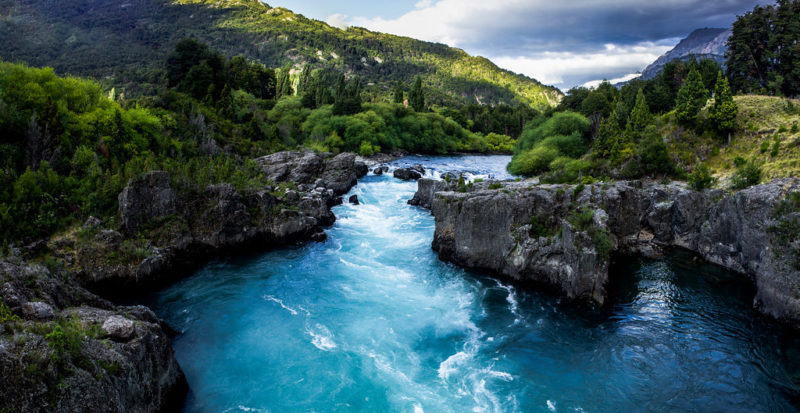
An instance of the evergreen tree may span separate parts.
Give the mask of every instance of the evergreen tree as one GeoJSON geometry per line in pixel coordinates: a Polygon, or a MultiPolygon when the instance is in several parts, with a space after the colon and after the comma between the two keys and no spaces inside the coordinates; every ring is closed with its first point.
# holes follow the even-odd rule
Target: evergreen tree
{"type": "Polygon", "coordinates": [[[715,89],[714,103],[709,111],[709,118],[715,131],[722,137],[727,136],[728,145],[730,144],[731,134],[736,128],[736,121],[738,113],[738,108],[733,99],[728,80],[720,71],[715,89]]]}
{"type": "Polygon", "coordinates": [[[603,120],[599,128],[598,136],[593,145],[595,153],[597,156],[605,158],[616,158],[616,154],[612,152],[619,147],[617,143],[623,131],[620,127],[620,116],[616,110],[613,110],[609,117],[603,120]]]}
{"type": "Polygon", "coordinates": [[[290,96],[294,95],[294,91],[292,87],[290,72],[292,67],[288,65],[281,69],[277,79],[276,93],[276,97],[290,96]]]}
{"type": "Polygon", "coordinates": [[[601,115],[604,118],[608,118],[614,109],[611,102],[606,94],[598,90],[594,90],[587,94],[586,98],[581,102],[580,109],[580,113],[587,117],[597,113],[601,115]]]}
{"type": "Polygon", "coordinates": [[[228,69],[229,85],[234,89],[238,89],[247,91],[251,90],[250,65],[243,56],[235,56],[230,61],[228,65],[228,69]]]}
{"type": "Polygon", "coordinates": [[[317,108],[332,103],[332,97],[329,90],[325,76],[322,72],[319,72],[315,78],[315,103],[317,108]]]}
{"type": "Polygon", "coordinates": [[[297,87],[297,94],[302,95],[309,91],[312,87],[312,70],[311,65],[306,64],[304,67],[300,75],[297,87]]]}
{"type": "Polygon", "coordinates": [[[362,111],[361,89],[360,80],[356,77],[344,84],[344,76],[342,75],[337,83],[337,94],[334,100],[332,112],[333,114],[338,116],[345,115],[350,115],[358,113],[362,111]]]}
{"type": "Polygon", "coordinates": [[[258,98],[265,99],[272,99],[276,97],[276,86],[277,81],[274,69],[264,67],[263,65],[255,63],[251,65],[249,69],[250,85],[248,91],[258,98]]]}
{"type": "Polygon", "coordinates": [[[705,88],[700,74],[696,68],[691,66],[686,80],[678,92],[675,110],[678,121],[685,126],[689,127],[693,127],[697,126],[698,116],[708,97],[708,92],[705,88]]]}
{"type": "Polygon", "coordinates": [[[405,99],[404,95],[404,91],[402,83],[399,80],[396,84],[394,92],[394,102],[397,103],[401,104],[403,103],[405,99]]]}
{"type": "Polygon", "coordinates": [[[753,92],[797,96],[800,92],[800,44],[797,39],[800,38],[800,0],[778,0],[777,5],[757,6],[751,11],[740,17],[734,22],[726,56],[727,60],[727,72],[732,89],[736,92],[753,92]]]}
{"type": "Polygon", "coordinates": [[[233,104],[233,100],[232,96],[231,91],[227,83],[223,88],[218,102],[217,107],[221,114],[227,118],[232,118],[234,114],[233,104]]]}
{"type": "Polygon", "coordinates": [[[342,100],[345,96],[346,81],[344,73],[339,73],[335,87],[334,92],[334,101],[342,100]]]}
{"type": "Polygon", "coordinates": [[[425,100],[421,77],[417,76],[412,90],[409,97],[409,102],[411,107],[417,112],[421,112],[425,111],[425,100]]]}
{"type": "Polygon", "coordinates": [[[642,139],[638,146],[638,152],[637,154],[641,168],[645,173],[650,174],[663,173],[665,174],[670,173],[675,169],[667,147],[655,126],[649,124],[642,133],[642,139]]]}
{"type": "Polygon", "coordinates": [[[190,69],[198,64],[202,61],[207,59],[209,51],[207,46],[193,39],[184,39],[177,43],[173,52],[168,56],[166,64],[167,80],[167,87],[173,87],[178,86],[188,74],[190,69]]]}
{"type": "Polygon", "coordinates": [[[635,103],[628,122],[629,129],[636,133],[641,133],[650,123],[652,119],[652,116],[649,109],[643,89],[640,88],[637,93],[635,103]]]}
{"type": "MultiPolygon", "coordinates": [[[[191,67],[186,75],[180,83],[178,89],[190,95],[196,99],[201,100],[205,99],[210,88],[213,90],[214,82],[214,76],[212,68],[209,66],[208,62],[204,60],[198,64],[191,67]]],[[[212,95],[209,99],[210,103],[214,101],[214,96],[212,95]]]]}

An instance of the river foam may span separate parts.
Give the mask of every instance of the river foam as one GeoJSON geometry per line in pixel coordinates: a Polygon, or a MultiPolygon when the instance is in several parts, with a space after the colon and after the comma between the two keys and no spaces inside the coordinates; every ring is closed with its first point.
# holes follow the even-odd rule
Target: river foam
{"type": "MultiPolygon", "coordinates": [[[[184,410],[191,412],[221,411],[284,412],[483,412],[752,411],[792,411],[787,389],[794,389],[784,361],[785,346],[753,317],[746,289],[704,266],[687,268],[670,261],[637,260],[614,269],[625,282],[613,289],[619,300],[608,316],[594,317],[561,304],[560,300],[441,263],[430,249],[434,223],[429,211],[406,205],[417,184],[369,174],[352,191],[362,204],[336,206],[337,221],[324,243],[287,248],[252,257],[211,263],[192,277],[158,293],[152,300],[157,312],[183,333],[174,340],[176,355],[192,388],[184,410]]],[[[508,157],[429,158],[413,157],[396,162],[396,167],[421,163],[431,166],[429,176],[462,169],[467,177],[506,176],[503,167],[508,157]]]]}

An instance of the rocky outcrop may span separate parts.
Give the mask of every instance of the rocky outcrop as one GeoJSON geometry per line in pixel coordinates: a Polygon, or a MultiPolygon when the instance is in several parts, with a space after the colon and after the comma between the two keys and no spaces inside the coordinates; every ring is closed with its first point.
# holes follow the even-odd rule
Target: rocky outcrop
{"type": "Polygon", "coordinates": [[[480,189],[464,192],[436,192],[437,184],[421,180],[415,197],[422,206],[432,197],[431,207],[436,223],[433,246],[441,258],[466,267],[487,270],[523,281],[539,283],[554,287],[567,297],[602,304],[606,303],[609,255],[614,252],[659,255],[668,247],[681,247],[694,252],[711,262],[752,278],[757,288],[755,305],[761,312],[800,326],[800,245],[798,241],[800,206],[784,207],[787,195],[800,190],[797,180],[778,180],[731,194],[721,190],[696,192],[677,182],[669,185],[635,182],[570,186],[562,185],[537,185],[525,182],[508,182],[496,190],[480,189]]]}
{"type": "Polygon", "coordinates": [[[171,186],[169,173],[161,171],[154,171],[145,174],[130,182],[118,196],[119,204],[119,211],[122,227],[126,232],[134,234],[140,230],[143,224],[153,219],[167,216],[176,213],[176,198],[171,186]]]}
{"type": "Polygon", "coordinates": [[[409,168],[397,168],[393,173],[393,177],[403,180],[417,180],[421,178],[423,174],[416,170],[409,168]]]}
{"type": "Polygon", "coordinates": [[[427,209],[431,209],[434,194],[438,192],[448,191],[452,191],[457,189],[455,181],[448,181],[426,178],[418,179],[418,189],[411,200],[408,201],[408,204],[422,207],[427,209]]]}
{"type": "Polygon", "coordinates": [[[27,412],[73,411],[141,412],[178,410],[186,392],[186,381],[173,354],[169,330],[149,309],[139,306],[127,307],[115,306],[69,281],[65,273],[49,271],[46,267],[25,264],[18,256],[11,261],[0,262],[0,314],[4,322],[0,326],[0,410],[27,412]]]}
{"type": "Polygon", "coordinates": [[[357,160],[357,155],[350,153],[343,153],[333,157],[313,152],[279,152],[256,159],[256,162],[262,166],[268,178],[276,182],[293,182],[299,185],[311,186],[311,188],[323,188],[333,190],[336,195],[342,195],[357,183],[357,179],[367,175],[368,167],[364,162],[357,160]]]}
{"type": "Polygon", "coordinates": [[[75,248],[75,270],[81,283],[92,291],[107,296],[127,295],[133,290],[151,289],[166,284],[187,273],[211,256],[237,251],[268,248],[303,240],[324,240],[323,228],[334,223],[335,217],[329,208],[342,202],[340,196],[350,190],[368,171],[368,167],[353,154],[345,153],[334,156],[309,152],[278,152],[255,160],[275,184],[256,191],[239,192],[230,184],[211,185],[201,192],[177,196],[171,186],[169,174],[161,171],[151,172],[131,181],[120,195],[119,212],[124,234],[95,226],[85,231],[92,235],[92,242],[85,242],[75,248]]]}

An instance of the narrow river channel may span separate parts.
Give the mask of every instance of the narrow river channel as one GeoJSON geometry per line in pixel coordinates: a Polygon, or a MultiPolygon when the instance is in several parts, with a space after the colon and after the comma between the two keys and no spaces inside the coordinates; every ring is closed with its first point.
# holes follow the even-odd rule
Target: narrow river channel
{"type": "MultiPolygon", "coordinates": [[[[190,277],[156,294],[149,300],[155,311],[183,334],[174,339],[176,354],[192,388],[184,409],[189,412],[632,412],[644,411],[763,412],[795,411],[797,401],[798,339],[777,334],[777,325],[759,318],[752,309],[753,287],[741,278],[681,256],[662,260],[627,259],[612,266],[613,307],[601,314],[585,312],[554,298],[440,262],[430,247],[435,223],[429,211],[406,205],[417,184],[369,174],[352,191],[362,204],[335,206],[336,221],[326,242],[281,249],[255,256],[212,262],[190,277]]],[[[507,177],[504,167],[509,157],[402,158],[399,163],[421,163],[436,172],[463,170],[475,176],[507,177]]]]}

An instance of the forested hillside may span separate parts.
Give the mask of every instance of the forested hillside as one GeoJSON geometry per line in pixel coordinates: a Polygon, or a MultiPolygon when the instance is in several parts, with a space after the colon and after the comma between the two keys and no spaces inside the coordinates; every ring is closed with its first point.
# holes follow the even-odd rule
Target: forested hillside
{"type": "Polygon", "coordinates": [[[57,73],[92,77],[130,96],[153,94],[161,84],[163,60],[181,38],[194,38],[229,56],[241,55],[273,68],[289,65],[299,71],[305,63],[362,78],[365,99],[371,101],[390,101],[397,82],[403,82],[407,88],[418,74],[429,89],[428,102],[433,105],[456,106],[468,103],[491,104],[529,104],[539,109],[557,104],[561,94],[557,89],[544,86],[535,80],[500,69],[487,59],[469,56],[464,51],[439,44],[373,32],[360,28],[339,29],[281,8],[273,8],[257,0],[128,0],[71,0],[51,1],[29,0],[0,0],[0,38],[16,40],[0,43],[0,58],[7,61],[21,61],[34,66],[53,66],[57,73]]]}

